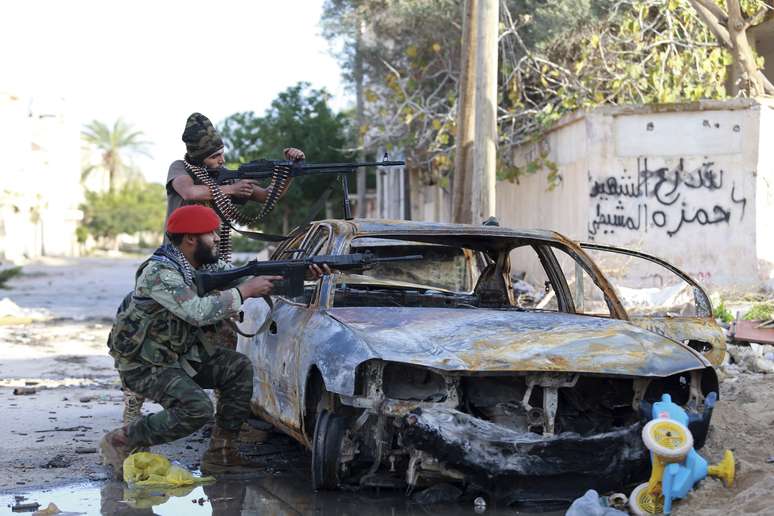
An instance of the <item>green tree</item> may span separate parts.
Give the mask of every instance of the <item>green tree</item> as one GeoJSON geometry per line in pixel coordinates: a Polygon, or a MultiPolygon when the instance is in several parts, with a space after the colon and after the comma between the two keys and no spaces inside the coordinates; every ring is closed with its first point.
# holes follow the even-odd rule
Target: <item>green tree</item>
{"type": "MultiPolygon", "coordinates": [[[[235,113],[220,123],[219,129],[228,150],[228,159],[234,166],[256,159],[282,159],[282,149],[292,146],[300,148],[304,151],[308,160],[314,162],[338,162],[352,160],[352,154],[344,150],[348,141],[345,115],[333,112],[328,104],[330,96],[324,89],[312,89],[308,83],[298,83],[278,95],[264,115],[259,116],[252,112],[235,113]]],[[[309,210],[325,189],[335,178],[331,176],[315,176],[294,180],[289,190],[272,213],[263,221],[263,230],[270,233],[287,233],[290,228],[303,222],[309,215],[309,210]]],[[[250,202],[245,208],[256,214],[260,209],[260,204],[250,202]]],[[[341,195],[337,190],[331,200],[341,200],[341,195]]]]}
{"type": "MultiPolygon", "coordinates": [[[[134,170],[129,160],[129,156],[136,154],[150,156],[148,149],[150,143],[144,140],[142,132],[134,129],[132,125],[118,118],[111,128],[106,124],[97,120],[92,121],[84,127],[81,133],[82,140],[101,153],[101,165],[108,172],[109,184],[109,190],[114,190],[118,185],[119,178],[127,179],[131,177],[134,170]]],[[[98,167],[90,166],[83,170],[82,178],[84,179],[98,167]]]]}
{"type": "Polygon", "coordinates": [[[79,208],[84,212],[84,216],[78,231],[79,240],[84,241],[87,235],[91,235],[96,239],[114,239],[121,233],[132,234],[144,231],[161,233],[166,213],[165,203],[166,195],[164,186],[158,183],[130,182],[119,189],[101,193],[95,192],[86,192],[86,200],[79,208]]]}
{"type": "MultiPolygon", "coordinates": [[[[544,167],[535,164],[527,170],[518,170],[510,161],[512,147],[536,137],[566,112],[606,104],[675,102],[725,97],[726,68],[731,61],[730,53],[721,47],[687,0],[571,0],[551,3],[543,0],[506,0],[501,3],[500,64],[498,124],[501,141],[498,149],[502,162],[498,168],[509,179],[544,167]]],[[[338,49],[346,80],[353,81],[355,28],[353,12],[364,13],[363,51],[367,130],[366,144],[378,148],[393,144],[404,150],[409,170],[420,174],[424,182],[443,184],[452,167],[460,68],[462,0],[327,0],[323,14],[324,34],[338,49]]]]}

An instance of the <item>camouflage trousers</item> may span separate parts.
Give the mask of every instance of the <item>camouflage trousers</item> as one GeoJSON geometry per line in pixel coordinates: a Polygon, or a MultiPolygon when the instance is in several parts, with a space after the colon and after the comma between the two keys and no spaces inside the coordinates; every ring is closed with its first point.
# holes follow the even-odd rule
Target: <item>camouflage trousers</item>
{"type": "Polygon", "coordinates": [[[217,389],[220,393],[217,405],[216,418],[217,425],[227,430],[238,430],[249,415],[253,383],[252,365],[247,357],[235,351],[219,347],[207,361],[201,364],[192,363],[197,372],[192,378],[183,369],[164,367],[143,367],[119,372],[124,386],[140,396],[157,401],[165,410],[139,418],[127,428],[130,446],[149,446],[172,441],[187,436],[199,429],[213,417],[213,405],[204,388],[217,389]]]}

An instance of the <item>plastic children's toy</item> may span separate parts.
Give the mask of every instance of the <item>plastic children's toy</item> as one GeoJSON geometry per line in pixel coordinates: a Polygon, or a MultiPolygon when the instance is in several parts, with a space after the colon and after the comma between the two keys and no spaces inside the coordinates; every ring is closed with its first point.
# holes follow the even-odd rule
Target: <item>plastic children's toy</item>
{"type": "Polygon", "coordinates": [[[732,485],[735,472],[735,465],[732,452],[727,450],[722,461],[714,466],[708,466],[708,462],[693,449],[693,437],[688,427],[689,416],[681,407],[673,403],[669,394],[664,394],[661,401],[653,404],[652,411],[652,420],[645,425],[642,432],[643,441],[651,453],[652,471],[649,481],[638,486],[632,491],[629,501],[632,512],[637,515],[670,514],[673,500],[685,497],[695,483],[705,478],[708,474],[721,479],[728,488],[732,485]]]}

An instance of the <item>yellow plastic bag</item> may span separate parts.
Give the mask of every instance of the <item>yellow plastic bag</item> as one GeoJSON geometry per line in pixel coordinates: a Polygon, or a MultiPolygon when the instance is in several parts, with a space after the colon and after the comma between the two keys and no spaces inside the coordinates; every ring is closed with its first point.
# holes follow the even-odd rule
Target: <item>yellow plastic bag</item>
{"type": "Polygon", "coordinates": [[[146,486],[133,486],[129,488],[125,488],[123,492],[123,501],[131,507],[138,509],[146,509],[166,503],[171,497],[183,497],[187,496],[198,487],[195,485],[189,485],[180,487],[146,486]]]}
{"type": "Polygon", "coordinates": [[[148,452],[137,452],[126,458],[123,464],[123,475],[126,482],[132,486],[159,486],[180,487],[215,481],[214,477],[197,477],[182,467],[174,465],[164,456],[148,452]]]}

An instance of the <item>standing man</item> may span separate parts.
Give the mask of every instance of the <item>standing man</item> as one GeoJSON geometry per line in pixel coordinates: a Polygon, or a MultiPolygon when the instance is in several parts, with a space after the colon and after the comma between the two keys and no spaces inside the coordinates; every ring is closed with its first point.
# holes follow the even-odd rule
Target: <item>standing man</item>
{"type": "Polygon", "coordinates": [[[238,313],[244,299],[269,295],[276,276],[254,277],[232,288],[199,298],[193,283],[193,271],[203,269],[215,271],[229,269],[230,265],[218,259],[219,218],[213,210],[203,206],[194,205],[178,208],[169,216],[166,227],[170,244],[161,245],[137,270],[135,290],[125,310],[119,313],[108,343],[124,387],[161,404],[164,410],[107,433],[99,443],[105,464],[113,467],[115,477],[121,478],[124,459],[135,449],[172,441],[190,434],[205,424],[213,415],[212,403],[204,388],[218,389],[220,393],[210,445],[202,460],[202,470],[209,473],[238,471],[245,466],[234,444],[242,424],[248,416],[253,383],[252,364],[243,354],[217,345],[217,326],[238,313]]]}
{"type": "MultiPolygon", "coordinates": [[[[265,189],[260,187],[256,181],[248,180],[240,180],[231,184],[217,185],[214,180],[218,169],[225,165],[225,151],[223,141],[208,118],[200,113],[193,113],[188,117],[182,139],[186,146],[186,153],[184,159],[175,161],[170,165],[166,184],[167,196],[167,216],[180,206],[191,203],[210,205],[221,203],[227,207],[217,206],[221,215],[231,212],[228,206],[233,206],[232,200],[265,202],[269,198],[272,186],[265,189]]],[[[227,223],[221,226],[220,258],[230,262],[230,228],[227,223]]],[[[285,159],[294,161],[306,159],[304,153],[295,148],[287,148],[283,151],[285,159]]]]}

